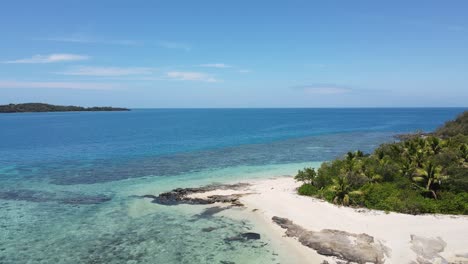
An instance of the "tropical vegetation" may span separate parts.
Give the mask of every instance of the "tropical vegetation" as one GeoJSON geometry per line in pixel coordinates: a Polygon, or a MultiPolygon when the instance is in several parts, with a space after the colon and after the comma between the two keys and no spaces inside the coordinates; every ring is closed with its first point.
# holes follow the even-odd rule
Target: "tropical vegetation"
{"type": "Polygon", "coordinates": [[[412,214],[431,213],[458,214],[468,214],[468,110],[452,121],[448,122],[431,134],[417,134],[402,141],[381,145],[372,154],[365,154],[361,151],[349,152],[343,157],[330,162],[324,162],[319,169],[307,168],[299,171],[295,178],[304,183],[298,190],[299,194],[317,197],[339,205],[361,207],[412,214]]]}

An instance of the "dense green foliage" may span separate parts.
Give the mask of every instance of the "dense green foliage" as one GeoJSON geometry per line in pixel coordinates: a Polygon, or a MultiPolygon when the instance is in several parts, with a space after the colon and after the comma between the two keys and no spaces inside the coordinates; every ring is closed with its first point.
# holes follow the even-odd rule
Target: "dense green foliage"
{"type": "Polygon", "coordinates": [[[360,151],[350,152],[343,158],[323,163],[319,169],[308,168],[299,171],[295,179],[304,183],[298,190],[299,194],[318,197],[337,204],[348,206],[363,206],[368,208],[414,214],[427,213],[468,214],[468,134],[467,130],[468,122],[468,110],[452,122],[447,122],[445,126],[438,129],[434,134],[411,137],[403,141],[381,145],[372,154],[366,155],[360,151]]]}
{"type": "Polygon", "coordinates": [[[442,137],[450,137],[455,136],[459,134],[466,135],[468,135],[468,114],[465,112],[459,116],[454,120],[446,122],[444,126],[441,127],[435,131],[435,135],[442,137]]]}
{"type": "Polygon", "coordinates": [[[0,113],[5,113],[28,112],[56,112],[79,111],[127,111],[130,110],[125,108],[103,107],[88,107],[88,108],[76,106],[64,106],[54,105],[39,103],[27,103],[23,104],[16,104],[0,105],[0,113]]]}

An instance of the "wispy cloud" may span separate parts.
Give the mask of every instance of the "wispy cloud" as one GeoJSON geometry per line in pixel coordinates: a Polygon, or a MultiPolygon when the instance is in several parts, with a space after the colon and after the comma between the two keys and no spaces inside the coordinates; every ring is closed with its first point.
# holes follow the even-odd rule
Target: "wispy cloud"
{"type": "Polygon", "coordinates": [[[55,82],[33,81],[16,81],[0,80],[0,88],[31,88],[46,89],[50,88],[57,89],[66,89],[89,90],[112,90],[116,89],[123,88],[121,85],[117,84],[108,83],[76,82],[55,82]]]}
{"type": "Polygon", "coordinates": [[[5,61],[2,63],[19,64],[28,64],[49,63],[63,62],[76,61],[80,61],[87,60],[91,57],[85,55],[69,54],[50,54],[48,55],[35,55],[29,58],[18,59],[16,60],[5,61]]]}
{"type": "Polygon", "coordinates": [[[176,42],[166,41],[159,41],[157,44],[162,47],[170,49],[178,49],[183,50],[187,52],[191,50],[191,46],[185,43],[176,42]]]}
{"type": "Polygon", "coordinates": [[[250,73],[253,71],[246,69],[241,69],[237,71],[240,73],[250,73]]]}
{"type": "Polygon", "coordinates": [[[353,91],[351,88],[343,86],[332,84],[313,84],[309,85],[293,86],[292,88],[296,90],[300,90],[308,94],[327,95],[347,94],[353,91]]]}
{"type": "Polygon", "coordinates": [[[80,43],[87,44],[105,44],[116,45],[133,46],[140,45],[141,43],[133,40],[117,39],[108,39],[100,37],[95,37],[83,34],[71,34],[73,35],[41,38],[36,38],[36,40],[40,40],[60,42],[80,43]]]}
{"type": "Polygon", "coordinates": [[[217,82],[220,81],[214,78],[214,77],[210,75],[205,73],[195,72],[186,72],[176,71],[166,72],[166,76],[172,79],[177,80],[192,81],[213,82],[217,82]]]}
{"type": "Polygon", "coordinates": [[[214,68],[231,68],[232,66],[227,64],[221,63],[210,63],[208,64],[202,64],[198,65],[201,67],[214,68]]]}
{"type": "Polygon", "coordinates": [[[106,77],[113,76],[119,76],[142,75],[148,75],[153,73],[155,69],[147,67],[100,67],[82,66],[74,67],[70,69],[63,72],[58,72],[57,74],[67,75],[82,76],[97,76],[95,77],[102,76],[106,77]]]}

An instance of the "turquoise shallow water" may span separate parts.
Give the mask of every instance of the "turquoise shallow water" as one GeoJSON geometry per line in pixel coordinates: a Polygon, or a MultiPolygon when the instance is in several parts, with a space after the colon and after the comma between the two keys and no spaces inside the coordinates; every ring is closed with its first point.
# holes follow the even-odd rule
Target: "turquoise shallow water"
{"type": "Polygon", "coordinates": [[[249,231],[260,232],[254,223],[217,215],[200,216],[206,206],[178,206],[166,207],[153,204],[134,195],[155,194],[178,187],[197,186],[211,183],[294,174],[299,169],[305,166],[317,166],[321,162],[343,155],[348,150],[360,149],[370,151],[381,143],[394,140],[394,133],[414,131],[418,129],[430,131],[464,109],[298,109],[140,110],[118,113],[56,113],[0,115],[0,263],[279,263],[287,263],[287,256],[274,247],[270,237],[262,232],[260,240],[245,242],[228,242],[224,239],[249,231]],[[210,232],[202,232],[207,227],[216,229],[210,232]]]}
{"type": "Polygon", "coordinates": [[[169,263],[230,263],[276,263],[288,258],[272,247],[268,234],[262,233],[262,240],[244,243],[240,242],[225,242],[224,239],[246,232],[259,232],[253,223],[218,216],[206,217],[199,216],[208,206],[191,206],[187,205],[167,207],[150,203],[150,200],[131,197],[135,195],[154,194],[177,187],[204,185],[215,182],[225,182],[270,177],[274,175],[287,175],[306,165],[317,166],[316,162],[293,164],[254,166],[243,166],[197,172],[163,178],[145,177],[111,183],[104,183],[81,186],[66,186],[66,191],[60,187],[51,188],[48,184],[32,184],[23,188],[48,191],[48,193],[69,192],[62,196],[79,193],[95,193],[112,195],[111,201],[95,205],[76,205],[62,204],[60,200],[35,202],[9,200],[0,202],[2,213],[0,219],[1,232],[0,239],[3,243],[0,248],[2,263],[169,263]],[[216,228],[210,232],[203,232],[203,228],[216,228]]]}

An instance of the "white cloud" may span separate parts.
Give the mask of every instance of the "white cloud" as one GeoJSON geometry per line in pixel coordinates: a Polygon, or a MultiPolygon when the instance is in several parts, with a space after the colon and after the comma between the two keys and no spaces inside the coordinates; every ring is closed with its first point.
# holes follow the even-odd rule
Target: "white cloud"
{"type": "Polygon", "coordinates": [[[87,60],[91,57],[85,55],[69,54],[51,54],[49,55],[35,55],[29,58],[25,58],[16,60],[6,61],[3,63],[8,63],[15,64],[13,63],[24,64],[48,63],[64,62],[73,61],[80,61],[87,60]]]}
{"type": "Polygon", "coordinates": [[[241,73],[250,73],[253,71],[246,69],[242,69],[237,72],[241,73]]]}
{"type": "Polygon", "coordinates": [[[198,65],[201,67],[216,68],[230,68],[233,66],[222,63],[211,63],[209,64],[202,64],[198,65]]]}
{"type": "Polygon", "coordinates": [[[218,82],[218,80],[211,76],[207,74],[198,72],[188,72],[172,71],[166,73],[167,77],[177,80],[193,81],[212,82],[218,82]]]}
{"type": "Polygon", "coordinates": [[[78,67],[75,67],[67,71],[57,73],[60,74],[66,75],[85,76],[119,76],[142,75],[148,75],[153,73],[154,69],[146,67],[95,67],[82,66],[78,67]]]}
{"type": "Polygon", "coordinates": [[[31,81],[4,81],[0,80],[0,88],[36,88],[41,89],[45,88],[66,89],[91,90],[111,90],[115,89],[122,88],[122,86],[118,84],[106,83],[79,82],[53,82],[31,81]]]}
{"type": "Polygon", "coordinates": [[[162,41],[158,42],[158,45],[165,48],[172,49],[179,49],[183,50],[187,52],[191,50],[191,46],[187,44],[183,43],[175,42],[165,41],[162,41]]]}
{"type": "Polygon", "coordinates": [[[300,90],[308,94],[329,95],[344,94],[352,92],[352,89],[347,87],[339,86],[331,84],[317,84],[313,85],[294,86],[293,89],[300,90]]]}

